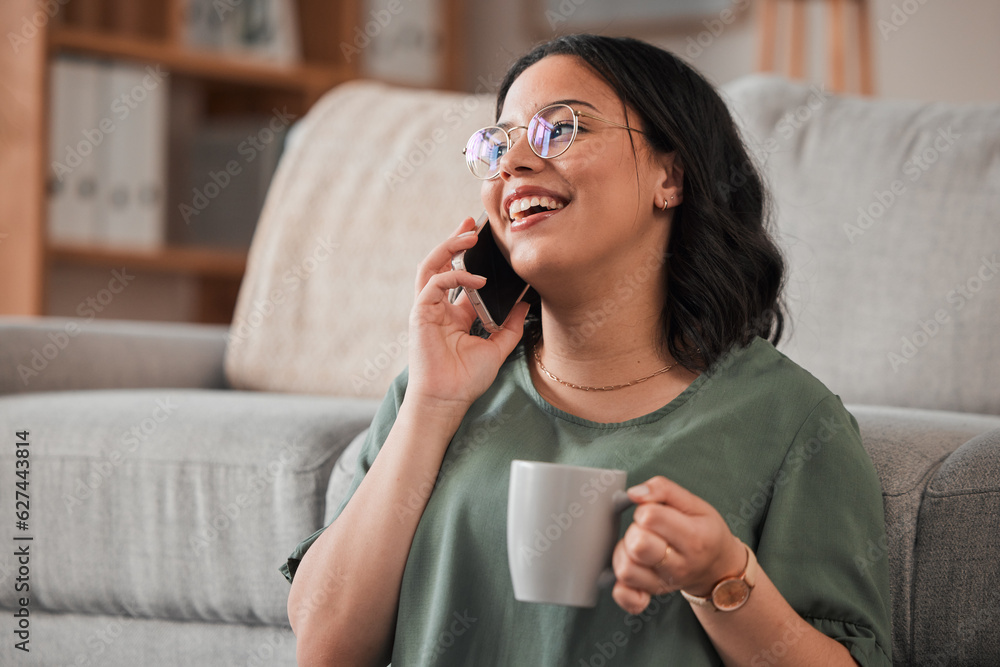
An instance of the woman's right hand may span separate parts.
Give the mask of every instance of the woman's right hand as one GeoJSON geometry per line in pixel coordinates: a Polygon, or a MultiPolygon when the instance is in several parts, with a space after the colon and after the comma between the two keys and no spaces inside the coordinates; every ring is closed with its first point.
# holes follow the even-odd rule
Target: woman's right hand
{"type": "Polygon", "coordinates": [[[477,316],[465,294],[454,304],[449,302],[449,291],[455,287],[480,288],[486,284],[486,278],[451,269],[451,260],[456,253],[473,247],[477,240],[474,220],[470,217],[465,219],[453,235],[435,248],[419,265],[416,279],[414,304],[409,321],[409,372],[407,396],[443,404],[457,404],[463,411],[492,384],[501,365],[520,340],[529,305],[522,302],[513,309],[503,329],[486,339],[468,333],[477,316]]]}

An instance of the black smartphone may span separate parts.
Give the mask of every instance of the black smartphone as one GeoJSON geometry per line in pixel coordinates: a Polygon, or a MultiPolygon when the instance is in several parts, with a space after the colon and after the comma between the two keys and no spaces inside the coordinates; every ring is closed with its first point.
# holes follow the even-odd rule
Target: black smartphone
{"type": "Polygon", "coordinates": [[[465,290],[485,329],[492,333],[500,330],[514,307],[525,295],[530,286],[521,277],[517,275],[498,247],[491,231],[486,211],[477,219],[476,230],[478,236],[476,245],[468,250],[456,254],[452,260],[452,269],[465,271],[486,277],[486,284],[482,288],[465,290]]]}

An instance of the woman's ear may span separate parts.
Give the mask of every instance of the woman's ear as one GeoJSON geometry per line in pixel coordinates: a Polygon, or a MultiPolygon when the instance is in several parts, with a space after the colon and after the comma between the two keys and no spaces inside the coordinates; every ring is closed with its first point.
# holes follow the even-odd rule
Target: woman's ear
{"type": "Polygon", "coordinates": [[[656,198],[656,205],[663,210],[675,207],[683,201],[683,178],[684,170],[676,151],[662,155],[659,161],[662,170],[658,174],[660,181],[656,198]]]}

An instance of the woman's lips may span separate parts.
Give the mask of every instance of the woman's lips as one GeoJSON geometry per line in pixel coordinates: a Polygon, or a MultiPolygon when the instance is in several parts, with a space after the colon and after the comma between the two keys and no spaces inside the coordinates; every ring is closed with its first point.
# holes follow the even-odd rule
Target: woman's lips
{"type": "Polygon", "coordinates": [[[567,208],[563,208],[543,211],[512,221],[510,227],[511,232],[518,232],[523,231],[540,223],[555,215],[559,214],[567,208]]]}
{"type": "MultiPolygon", "coordinates": [[[[511,214],[511,207],[514,202],[529,203],[536,198],[540,200],[544,198],[548,200],[550,207],[555,208],[560,206],[564,206],[569,203],[567,198],[543,187],[531,185],[521,185],[505,196],[501,203],[502,212],[510,219],[514,218],[516,214],[511,214]],[[557,206],[551,206],[554,202],[557,206]]],[[[535,204],[540,204],[540,201],[535,204]]]]}

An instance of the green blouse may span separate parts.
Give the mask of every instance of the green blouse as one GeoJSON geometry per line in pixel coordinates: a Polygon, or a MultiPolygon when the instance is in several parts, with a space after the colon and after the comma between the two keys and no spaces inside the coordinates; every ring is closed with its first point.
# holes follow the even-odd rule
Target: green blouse
{"type": "MultiPolygon", "coordinates": [[[[734,534],[753,548],[761,566],[791,605],[818,630],[844,644],[861,665],[890,665],[888,569],[885,559],[865,560],[866,545],[885,539],[880,483],[861,441],[857,423],[835,394],[760,337],[744,348],[735,348],[667,405],[643,417],[609,425],[581,419],[549,405],[534,389],[523,349],[518,348],[504,364],[491,388],[473,404],[448,448],[431,495],[416,530],[402,579],[392,661],[398,667],[488,665],[597,667],[617,664],[631,667],[720,665],[721,661],[687,602],[677,593],[657,596],[639,616],[626,613],[604,589],[596,607],[589,609],[515,601],[506,558],[506,511],[510,461],[518,458],[627,470],[630,487],[658,474],[668,477],[712,504],[727,521],[734,534]]],[[[337,512],[338,516],[373,462],[394,421],[405,390],[405,371],[394,383],[375,418],[360,455],[350,491],[337,512]]],[[[772,665],[796,637],[791,633],[752,659],[753,665],[772,665]]],[[[299,545],[281,568],[288,580],[322,529],[299,545]]],[[[632,509],[623,513],[622,534],[631,521],[632,509]]]]}

